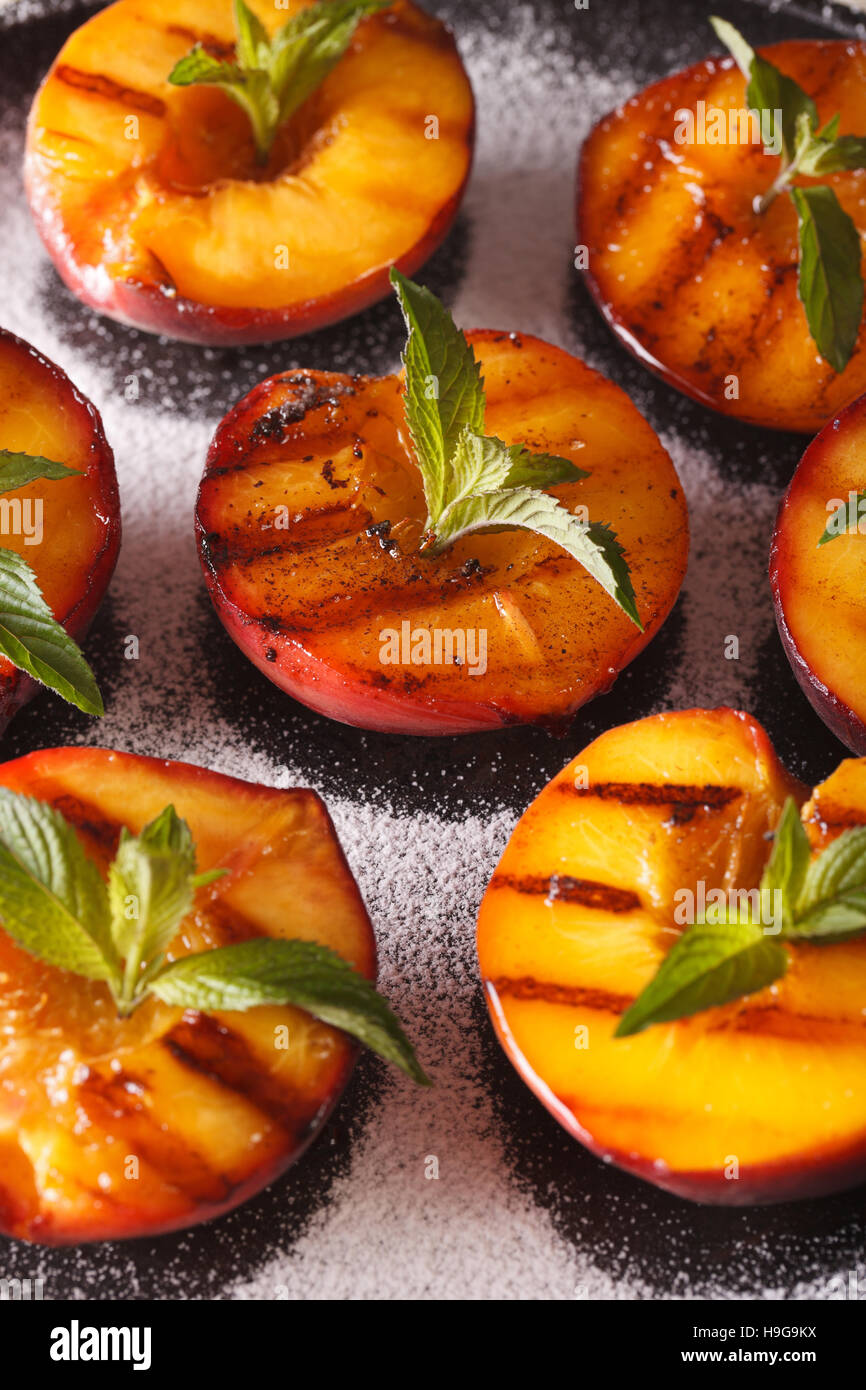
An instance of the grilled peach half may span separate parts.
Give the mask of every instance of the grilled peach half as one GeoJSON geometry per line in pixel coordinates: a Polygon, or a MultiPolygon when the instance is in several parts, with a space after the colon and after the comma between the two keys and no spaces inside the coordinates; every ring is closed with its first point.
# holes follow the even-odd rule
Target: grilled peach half
{"type": "MultiPolygon", "coordinates": [[[[483,899],[478,924],[478,955],[489,1008],[501,1042],[521,1076],[565,1129],[599,1156],[673,1193],[708,1203],[742,1205],[820,1195],[866,1180],[866,942],[793,948],[788,973],[777,985],[732,1003],[622,1039],[612,1036],[619,1018],[652,977],[679,933],[674,925],[675,893],[756,888],[771,848],[769,838],[788,795],[803,803],[808,794],[782,768],[762,728],[743,713],[719,709],[667,713],[613,729],[594,741],[544,789],[519,822],[483,899]]],[[[801,813],[815,853],[850,825],[866,825],[866,760],[850,760],[814,791],[801,813]]]]}
{"type": "Polygon", "coordinates": [[[778,630],[797,680],[818,714],[842,742],[860,755],[866,752],[866,507],[857,508],[857,498],[866,488],[866,395],[830,422],[805,452],[780,507],[772,543],[770,573],[778,630]],[[846,505],[850,529],[822,545],[818,543],[835,508],[846,505]]]}
{"type": "MultiPolygon", "coordinates": [[[[780,196],[763,215],[753,211],[753,199],[769,189],[781,160],[752,143],[676,143],[677,113],[684,110],[745,108],[745,80],[731,58],[712,58],[662,80],[629,100],[597,124],[583,148],[579,166],[578,238],[588,251],[587,283],[612,329],[630,351],[677,389],[725,414],[767,427],[813,432],[866,389],[866,326],[846,370],[837,375],[818,353],[797,294],[798,237],[796,212],[789,198],[780,196]]],[[[759,50],[782,71],[797,80],[817,103],[822,124],[839,111],[841,132],[859,134],[866,128],[866,40],[785,41],[759,50]]],[[[866,172],[856,170],[807,181],[830,183],[862,235],[866,234],[866,172]]]]}
{"type": "MultiPolygon", "coordinates": [[[[38,481],[4,495],[0,504],[0,546],[20,552],[33,570],[43,594],[55,617],[77,641],[83,637],[110,582],[120,546],[120,511],[113,457],[96,408],[78,392],[63,371],[28,344],[5,330],[0,330],[0,450],[41,456],[79,471],[80,477],[38,481]],[[41,529],[36,524],[41,510],[41,529]]],[[[42,687],[0,655],[0,733],[12,717],[42,687]]]]}
{"type": "MultiPolygon", "coordinates": [[[[351,315],[386,295],[392,264],[410,272],[424,262],[443,239],[456,214],[469,172],[475,136],[472,90],[449,29],[406,0],[361,21],[350,48],[329,77],[281,129],[266,167],[258,167],[249,120],[217,87],[173,87],[167,75],[196,41],[217,57],[232,57],[235,37],[231,0],[176,0],[168,10],[162,0],[120,0],[90,18],[64,45],[34,101],[28,128],[25,174],[29,199],[39,231],[64,282],[88,305],[129,325],[199,343],[234,344],[292,337],[351,315]]],[[[251,7],[271,33],[304,6],[296,0],[276,8],[267,0],[252,0],[251,7]]]]}
{"type": "MultiPolygon", "coordinates": [[[[346,1035],[291,1007],[211,1014],[169,1007],[150,997],[130,1017],[119,1018],[106,986],[65,974],[25,953],[0,928],[0,1022],[5,1043],[0,1064],[0,1231],[47,1245],[153,1234],[201,1222],[239,1204],[285,1169],[319,1131],[352,1069],[357,1047],[346,1035]]],[[[95,749],[66,748],[34,753],[0,767],[0,785],[51,803],[75,826],[88,854],[107,868],[123,825],[136,832],[170,803],[192,828],[200,869],[225,868],[229,873],[199,895],[168,952],[175,957],[262,936],[310,940],[331,947],[370,979],[376,974],[372,927],[324,806],[312,791],[270,789],[184,764],[95,749]]]]}
{"type": "Polygon", "coordinates": [[[467,335],[481,364],[487,395],[486,432],[578,462],[591,476],[554,490],[569,507],[585,504],[590,519],[611,523],[625,547],[644,630],[640,632],[577,563],[558,547],[526,531],[473,534],[433,560],[417,553],[426,514],[421,481],[405,428],[401,376],[376,378],[293,371],[272,378],[252,390],[218,426],[198,496],[196,523],[202,562],[213,602],[228,632],[262,672],[303,704],[344,722],[380,731],[450,735],[520,722],[559,722],[608,686],[657,631],[675,601],[685,570],[688,545],[687,508],[674,467],[656,436],[622,391],[567,353],[535,338],[482,330],[467,335]]]}

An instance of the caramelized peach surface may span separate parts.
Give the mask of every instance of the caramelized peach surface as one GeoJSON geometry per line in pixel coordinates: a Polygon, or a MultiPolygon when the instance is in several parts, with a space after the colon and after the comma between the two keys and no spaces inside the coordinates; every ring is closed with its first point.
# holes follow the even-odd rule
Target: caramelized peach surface
{"type": "MultiPolygon", "coordinates": [[[[797,215],[789,197],[780,195],[764,214],[753,212],[753,200],[772,185],[781,163],[758,143],[676,143],[679,110],[745,108],[745,80],[731,59],[710,59],[658,82],[624,103],[596,126],[582,150],[578,194],[579,241],[588,247],[588,284],[612,328],[631,351],[679,390],[726,414],[769,427],[813,432],[866,388],[866,327],[846,369],[839,375],[820,357],[797,294],[797,215]]],[[[839,111],[841,135],[866,132],[866,41],[803,41],[783,42],[761,50],[778,68],[798,81],[817,104],[822,125],[839,111]]],[[[797,181],[829,183],[863,235],[866,231],[866,170],[797,181]]]]}
{"type": "MultiPolygon", "coordinates": [[[[488,1002],[499,1038],[518,1072],[562,1125],[597,1154],[677,1194],[719,1204],[766,1202],[829,1192],[866,1178],[866,941],[793,949],[788,973],[777,985],[726,1005],[625,1038],[612,1037],[619,1018],[654,974],[681,929],[673,922],[678,890],[757,888],[783,802],[791,794],[803,803],[808,793],[783,770],[760,726],[744,714],[723,709],[662,714],[614,729],[594,741],[546,787],[520,820],[484,897],[478,921],[478,955],[488,1002]]],[[[849,826],[866,824],[866,760],[846,762],[814,792],[801,814],[816,852],[849,826]]]]}
{"type": "MultiPolygon", "coordinates": [[[[472,92],[449,30],[406,0],[362,21],[345,57],[281,131],[266,168],[258,169],[247,115],[217,88],[172,86],[167,79],[174,65],[198,40],[215,56],[232,56],[234,38],[231,0],[120,0],[89,19],[66,43],[36,97],[29,122],[26,163],[28,193],[39,229],[63,279],[84,301],[121,321],[201,342],[265,341],[309,330],[357,311],[386,294],[391,264],[412,272],[437,247],[455,215],[471,163],[474,117],[472,92]]],[[[272,32],[303,6],[296,0],[277,8],[266,0],[252,0],[252,8],[272,32]]]]}
{"type": "MultiPolygon", "coordinates": [[[[16,1237],[51,1244],[150,1234],[193,1224],[239,1204],[284,1169],[317,1133],[349,1075],[356,1049],[347,1036],[295,1008],[260,1007],[249,1011],[206,1014],[146,1001],[129,1018],[119,1019],[106,987],[41,964],[0,930],[0,1230],[16,1237]]],[[[0,767],[0,785],[51,802],[74,824],[87,851],[106,869],[124,824],[136,832],[170,803],[192,828],[200,871],[222,866],[229,874],[200,892],[170,949],[171,958],[260,936],[313,940],[334,949],[370,979],[375,975],[375,944],[370,923],[324,807],[312,791],[277,791],[182,764],[95,749],[67,748],[32,754],[0,767]]]]}
{"type": "MultiPolygon", "coordinates": [[[[81,476],[57,481],[43,479],[3,495],[8,506],[0,518],[0,546],[20,552],[32,568],[49,608],[75,639],[82,638],[103,596],[115,566],[120,542],[120,511],[113,456],[96,409],[80,394],[62,371],[25,342],[0,329],[0,449],[42,456],[78,471],[81,476]],[[34,529],[41,506],[41,531],[34,529]]],[[[11,717],[41,687],[0,655],[0,733],[11,717]]]]}
{"type": "Polygon", "coordinates": [[[866,514],[860,520],[850,500],[866,490],[866,395],[835,418],[807,449],[780,507],[772,546],[770,570],[779,632],[797,678],[809,700],[834,733],[855,752],[866,753],[866,514]],[[847,504],[851,529],[819,547],[834,505],[847,504]]]}
{"type": "Polygon", "coordinates": [[[657,631],[675,600],[685,572],[688,543],[687,507],[673,465],[654,433],[621,390],[563,351],[534,338],[486,331],[468,334],[482,367],[487,393],[486,432],[573,460],[591,476],[554,490],[571,509],[584,504],[591,519],[610,523],[625,546],[645,633],[641,633],[579,564],[554,544],[523,530],[469,535],[435,560],[417,553],[425,516],[420,476],[405,429],[400,377],[353,378],[318,372],[290,372],[261,383],[225,418],[214,438],[198,499],[197,530],[207,582],[220,617],[235,641],[272,680],[311,708],[363,727],[410,733],[454,733],[518,722],[562,720],[611,683],[657,631]],[[462,633],[468,655],[463,664],[435,663],[435,633],[462,633]],[[430,634],[432,660],[412,661],[416,634],[430,634]],[[388,632],[400,637],[399,661],[382,661],[388,632]]]}

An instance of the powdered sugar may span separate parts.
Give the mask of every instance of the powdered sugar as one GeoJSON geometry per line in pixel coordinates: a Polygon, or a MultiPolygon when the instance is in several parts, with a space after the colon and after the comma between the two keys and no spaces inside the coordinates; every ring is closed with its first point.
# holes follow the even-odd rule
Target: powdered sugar
{"type": "MultiPolygon", "coordinates": [[[[124,518],[124,541],[107,615],[94,632],[92,651],[108,693],[106,718],[97,727],[61,709],[45,714],[52,736],[188,760],[273,785],[311,784],[323,791],[376,926],[381,956],[381,983],[438,1084],[426,1093],[366,1058],[333,1127],[274,1194],[208,1229],[147,1245],[26,1258],[27,1273],[45,1273],[52,1296],[87,1296],[95,1286],[129,1296],[275,1298],[580,1298],[585,1297],[822,1296],[833,1270],[851,1267],[851,1244],[841,1207],[826,1252],[794,1236],[784,1278],[778,1274],[785,1223],[741,1213],[699,1213],[600,1166],[557,1130],[500,1058],[479,996],[473,927],[480,898],[523,804],[598,728],[666,706],[723,702],[750,707],[773,622],[765,580],[767,543],[780,485],[796,460],[797,445],[783,442],[772,454],[690,405],[668,407],[663,437],[683,480],[691,510],[694,549],[681,605],[658,649],[669,654],[592,710],[562,745],[533,732],[455,743],[447,754],[422,741],[376,739],[340,729],[297,709],[233,653],[204,596],[190,521],[205,451],[220,414],[256,380],[291,364],[388,370],[397,360],[393,305],[310,341],[231,353],[154,342],[105,322],[71,302],[47,267],[19,186],[22,110],[6,107],[0,129],[2,243],[16,250],[15,271],[3,288],[2,321],[62,364],[99,407],[117,459],[124,518]],[[730,440],[735,459],[753,461],[733,487],[723,453],[730,440]],[[122,660],[123,635],[139,636],[140,660],[122,660]],[[724,653],[729,635],[739,637],[738,659],[724,653]],[[699,1224],[703,1248],[690,1243],[699,1224]]],[[[455,18],[480,107],[475,173],[451,252],[430,269],[448,289],[458,323],[536,332],[625,377],[621,356],[574,281],[573,174],[578,147],[595,120],[635,87],[636,37],[610,28],[605,62],[584,56],[574,14],[490,5],[455,18]]],[[[8,741],[17,750],[43,743],[41,703],[18,722],[8,741]]],[[[631,366],[627,381],[642,408],[656,413],[658,387],[631,366]]],[[[671,43],[667,67],[692,56],[686,33],[671,43]]]]}

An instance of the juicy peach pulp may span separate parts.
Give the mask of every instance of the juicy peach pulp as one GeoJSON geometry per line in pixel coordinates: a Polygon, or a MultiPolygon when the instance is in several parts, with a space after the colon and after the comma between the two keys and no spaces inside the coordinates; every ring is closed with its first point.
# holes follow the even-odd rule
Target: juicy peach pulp
{"type": "MultiPolygon", "coordinates": [[[[248,1012],[200,1013],[148,1000],[126,1019],[119,1018],[106,986],[69,975],[35,960],[0,929],[0,1028],[5,1040],[0,1065],[0,1230],[19,1238],[54,1244],[151,1234],[200,1222],[244,1201],[292,1162],[318,1132],[349,1075],[357,1048],[346,1035],[291,1007],[259,1007],[248,1012]]],[[[170,803],[192,828],[200,869],[226,868],[227,875],[199,893],[168,952],[172,958],[261,936],[313,940],[334,949],[370,979],[375,976],[375,943],[370,922],[324,806],[311,791],[278,791],[186,765],[91,748],[38,752],[0,767],[0,785],[54,804],[74,825],[88,853],[106,869],[124,825],[136,832],[170,803]]]]}
{"type": "Polygon", "coordinates": [[[796,677],[812,705],[836,735],[855,752],[866,755],[866,537],[866,519],[850,501],[866,489],[866,395],[829,423],[804,454],[780,507],[771,549],[770,574],[779,632],[796,677]],[[845,503],[851,529],[818,546],[833,509],[845,503]]]}
{"type": "MultiPolygon", "coordinates": [[[[24,341],[0,329],[0,449],[42,456],[77,470],[81,476],[56,481],[42,479],[0,497],[0,547],[15,550],[26,559],[53,614],[75,639],[82,638],[105,592],[114,569],[120,544],[120,511],[113,457],[97,411],[75,388],[63,372],[24,341]]],[[[0,655],[0,733],[12,717],[41,687],[0,655]]]]}
{"type": "MultiPolygon", "coordinates": [[[[649,87],[599,122],[585,144],[580,162],[578,205],[579,241],[588,248],[588,284],[612,328],[631,351],[676,388],[726,414],[771,427],[813,432],[866,388],[866,327],[847,367],[839,376],[819,355],[797,294],[798,233],[796,212],[788,195],[779,196],[764,214],[753,212],[753,199],[770,188],[780,168],[780,158],[764,153],[761,143],[677,143],[676,132],[684,110],[745,110],[745,80],[731,59],[709,59],[649,87]]],[[[815,98],[822,124],[839,111],[842,135],[866,132],[866,41],[787,41],[760,51],[815,98]]],[[[829,183],[863,235],[866,231],[866,171],[797,180],[798,184],[829,183]]]]}
{"type": "MultiPolygon", "coordinates": [[[[781,767],[762,728],[744,714],[721,709],[664,714],[611,730],[592,743],[548,785],[520,820],[484,897],[477,926],[480,969],[497,1034],[520,1075],[567,1130],[602,1157],[681,1196],[719,1204],[770,1202],[826,1193],[866,1179],[866,942],[790,948],[789,972],[778,984],[732,1003],[619,1040],[612,1035],[620,1017],[650,980],[680,931],[674,915],[683,891],[756,889],[785,798],[808,795],[781,767]]],[[[801,812],[814,850],[819,851],[848,826],[866,824],[866,761],[851,760],[817,788],[801,812]]]]}
{"type": "Polygon", "coordinates": [[[611,523],[625,546],[644,628],[643,635],[571,556],[533,533],[515,530],[467,536],[434,560],[417,553],[426,514],[420,477],[405,427],[401,377],[359,378],[318,372],[282,374],[256,387],[223,421],[212,444],[198,499],[197,526],[204,572],[218,613],[237,645],[279,686],[315,710],[362,727],[408,733],[456,733],[511,723],[561,720],[610,683],[657,631],[674,602],[684,575],[688,543],[687,509],[675,470],[656,436],[621,390],[560,349],[532,338],[489,332],[468,334],[481,364],[487,392],[486,432],[573,460],[591,476],[554,490],[567,507],[586,506],[591,519],[611,523]]]}
{"type": "MultiPolygon", "coordinates": [[[[216,87],[175,87],[167,81],[174,64],[198,41],[217,57],[232,57],[235,33],[230,0],[178,0],[167,9],[162,0],[120,0],[89,19],[65,44],[35,99],[27,132],[26,183],[36,222],[63,279],[86,303],[124,322],[191,341],[221,343],[260,342],[304,332],[358,311],[385,295],[392,263],[411,274],[440,243],[455,216],[472,160],[474,109],[471,89],[449,30],[406,0],[362,21],[347,53],[323,84],[281,129],[266,168],[258,168],[248,116],[216,87]]],[[[272,32],[303,6],[295,0],[277,9],[265,0],[252,0],[252,8],[272,32]]]]}

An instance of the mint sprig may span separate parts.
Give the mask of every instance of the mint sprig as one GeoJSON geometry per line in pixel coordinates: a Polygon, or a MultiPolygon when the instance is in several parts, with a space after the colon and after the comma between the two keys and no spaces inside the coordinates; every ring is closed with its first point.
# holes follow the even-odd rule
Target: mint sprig
{"type": "MultiPolygon", "coordinates": [[[[0,546],[0,653],[16,666],[86,713],[103,716],[104,705],[93,674],[80,649],[54,616],[43,596],[33,569],[18,552],[0,546]]],[[[41,456],[0,449],[0,493],[12,492],[41,479],[54,481],[80,475],[77,470],[41,456]]]]}
{"type": "Polygon", "coordinates": [[[772,936],[753,917],[750,906],[718,908],[711,921],[701,920],[685,930],[667,955],[656,974],[619,1021],[614,1037],[628,1037],[660,1022],[673,1021],[757,992],[786,975],[790,956],[781,943],[827,945],[850,940],[866,932],[866,826],[844,831],[815,859],[794,798],[789,798],[784,806],[760,885],[761,901],[772,901],[765,895],[778,891],[782,902],[781,920],[774,923],[772,936]]]}
{"type": "Polygon", "coordinates": [[[321,84],[344,55],[361,18],[388,7],[394,0],[318,0],[293,16],[270,38],[260,19],[243,0],[233,0],[237,38],[234,62],[216,58],[199,43],[175,65],[167,79],[176,86],[209,85],[218,86],[247,113],[253,132],[258,163],[266,164],[278,129],[321,84]]]}
{"type": "Polygon", "coordinates": [[[775,145],[781,136],[782,162],[774,182],[755,203],[755,212],[762,216],[781,193],[789,194],[797,212],[799,244],[798,294],[804,308],[810,333],[822,357],[838,373],[844,371],[856,347],[864,304],[860,235],[852,218],[845,212],[830,185],[794,185],[798,174],[817,178],[836,172],[866,168],[866,137],[838,134],[840,119],[838,112],[819,130],[817,104],[798,84],[753,49],[730,22],[712,16],[710,22],[718,38],[728,48],[747,80],[746,100],[750,109],[769,114],[769,123],[775,145]],[[782,130],[776,128],[778,112],[782,130]]]}
{"type": "Polygon", "coordinates": [[[430,1084],[394,1014],[372,984],[335,953],[315,942],[264,937],[167,961],[166,950],[193,906],[196,891],[224,876],[225,869],[197,873],[195,847],[189,827],[169,805],[136,836],[124,829],[105,884],[95,863],[87,857],[76,833],[58,810],[43,802],[0,788],[0,922],[8,935],[32,955],[52,966],[107,984],[121,1016],[127,1016],[150,995],[187,1009],[236,1011],[263,1005],[294,1005],[349,1034],[421,1084],[430,1084]]]}
{"type": "Polygon", "coordinates": [[[405,415],[423,485],[427,510],[421,551],[434,558],[466,534],[494,528],[518,528],[532,531],[558,544],[590,573],[639,629],[643,631],[624,550],[611,529],[602,522],[582,522],[544,489],[589,476],[568,459],[530,451],[523,443],[509,444],[483,433],[486,399],[480,369],[472,348],[443,305],[429,290],[407,279],[395,268],[390,272],[407,325],[408,338],[403,357],[405,372],[405,415]]]}

